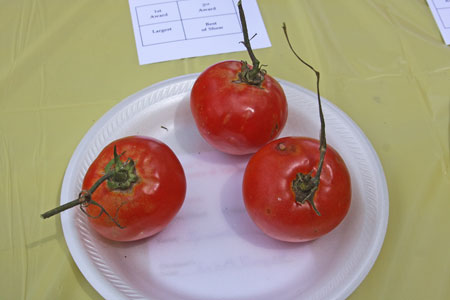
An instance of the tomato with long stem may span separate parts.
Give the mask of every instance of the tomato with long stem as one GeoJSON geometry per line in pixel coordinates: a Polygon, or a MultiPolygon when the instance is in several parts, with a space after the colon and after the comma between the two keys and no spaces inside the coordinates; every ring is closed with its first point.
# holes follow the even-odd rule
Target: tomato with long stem
{"type": "Polygon", "coordinates": [[[321,126],[320,133],[320,140],[297,136],[285,137],[271,142],[263,147],[255,154],[251,158],[245,170],[243,181],[243,196],[247,212],[258,227],[269,236],[283,241],[298,242],[314,240],[330,232],[340,224],[347,214],[351,203],[351,181],[349,172],[344,161],[337,151],[326,144],[325,123],[319,90],[320,73],[296,54],[290,42],[287,33],[287,27],[283,25],[284,30],[289,46],[296,57],[314,72],[317,78],[317,94],[321,126]]]}
{"type": "Polygon", "coordinates": [[[278,137],[285,125],[288,113],[286,97],[280,83],[263,70],[251,47],[244,12],[240,0],[238,4],[244,37],[243,43],[247,50],[252,61],[252,67],[244,61],[224,61],[211,66],[199,75],[192,88],[190,99],[190,106],[197,128],[204,139],[215,148],[226,153],[239,155],[253,153],[268,142],[278,137]]]}

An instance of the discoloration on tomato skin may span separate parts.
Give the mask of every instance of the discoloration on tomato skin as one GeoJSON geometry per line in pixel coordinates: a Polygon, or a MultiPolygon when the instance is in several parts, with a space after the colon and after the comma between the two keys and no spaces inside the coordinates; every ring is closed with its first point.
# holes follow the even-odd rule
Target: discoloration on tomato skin
{"type": "Polygon", "coordinates": [[[279,132],[279,127],[278,123],[275,123],[272,128],[270,136],[272,137],[270,138],[273,138],[277,136],[279,132]]]}
{"type": "Polygon", "coordinates": [[[241,70],[242,63],[237,61],[225,61],[212,66],[207,69],[198,77],[192,89],[190,102],[192,114],[200,133],[209,144],[221,151],[232,154],[247,154],[256,152],[260,147],[278,136],[284,127],[287,119],[287,102],[282,88],[276,80],[267,75],[261,87],[236,82],[239,78],[238,74],[241,70]]]}
{"type": "MultiPolygon", "coordinates": [[[[229,113],[227,114],[226,114],[223,120],[223,125],[225,125],[229,122],[231,118],[231,114],[229,113]]],[[[201,123],[204,125],[205,123],[206,122],[201,123]]]]}
{"type": "Polygon", "coordinates": [[[276,239],[292,242],[299,242],[313,240],[331,231],[342,222],[349,209],[351,201],[351,186],[350,175],[343,160],[332,147],[328,146],[319,185],[314,201],[317,208],[321,213],[321,217],[316,214],[309,203],[300,204],[295,199],[295,195],[291,187],[291,183],[299,172],[306,174],[310,172],[315,175],[319,159],[319,141],[309,138],[287,137],[269,143],[252,156],[245,170],[243,182],[243,192],[244,202],[248,213],[257,226],[268,235],[276,239]],[[266,212],[270,210],[270,215],[266,212]]]}

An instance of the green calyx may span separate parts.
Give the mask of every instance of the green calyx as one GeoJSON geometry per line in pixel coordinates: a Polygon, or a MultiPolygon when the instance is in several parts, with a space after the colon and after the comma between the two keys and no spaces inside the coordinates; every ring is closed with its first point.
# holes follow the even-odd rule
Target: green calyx
{"type": "Polygon", "coordinates": [[[314,197],[319,185],[319,178],[313,177],[309,174],[297,173],[296,178],[292,181],[291,188],[294,193],[296,202],[300,204],[304,204],[305,202],[309,203],[317,215],[319,216],[321,215],[314,203],[314,197]]]}
{"type": "Polygon", "coordinates": [[[241,71],[238,75],[239,79],[240,80],[235,83],[245,83],[247,84],[256,86],[261,88],[262,83],[263,83],[266,72],[265,70],[260,68],[259,65],[259,61],[255,68],[250,68],[246,61],[242,61],[241,71]]]}
{"type": "Polygon", "coordinates": [[[114,190],[125,190],[131,188],[133,184],[137,182],[139,178],[136,173],[135,163],[130,157],[124,162],[121,161],[120,158],[124,153],[118,155],[116,150],[116,146],[114,146],[114,158],[109,162],[105,168],[105,174],[111,174],[107,180],[107,185],[109,189],[114,190]]]}

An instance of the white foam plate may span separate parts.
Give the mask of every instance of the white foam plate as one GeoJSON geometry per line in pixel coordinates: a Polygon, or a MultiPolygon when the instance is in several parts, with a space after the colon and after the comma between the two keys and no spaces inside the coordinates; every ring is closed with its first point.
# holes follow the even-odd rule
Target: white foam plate
{"type": "MultiPolygon", "coordinates": [[[[190,112],[189,103],[190,90],[198,74],[193,74],[171,79],[151,86],[125,99],[110,110],[88,131],[74,152],[64,176],[61,194],[61,204],[75,199],[80,191],[83,177],[88,167],[105,145],[118,138],[130,135],[148,135],[165,142],[178,156],[184,167],[187,179],[187,194],[184,204],[176,217],[162,233],[150,238],[132,243],[119,243],[105,240],[90,229],[87,218],[77,207],[60,214],[66,242],[74,260],[87,280],[106,299],[170,299],[223,300],[344,299],[354,291],[368,273],[377,258],[385,236],[388,219],[388,192],[383,170],[376,153],[363,132],[345,113],[324,98],[323,105],[327,126],[327,140],[341,155],[346,162],[352,178],[352,203],[347,217],[334,231],[316,241],[305,243],[288,243],[276,241],[262,234],[246,214],[241,194],[241,181],[248,156],[237,157],[220,153],[212,149],[199,135],[190,112]]],[[[320,126],[316,95],[299,86],[280,79],[289,103],[289,117],[281,136],[296,135],[318,137],[320,126]]]]}

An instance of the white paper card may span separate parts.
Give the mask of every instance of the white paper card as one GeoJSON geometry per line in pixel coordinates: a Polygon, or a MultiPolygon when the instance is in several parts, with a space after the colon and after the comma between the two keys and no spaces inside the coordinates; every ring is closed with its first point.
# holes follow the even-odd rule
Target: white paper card
{"type": "Polygon", "coordinates": [[[448,45],[450,45],[450,0],[427,0],[429,6],[431,10],[433,16],[439,28],[444,41],[448,45]]]}
{"type": "MultiPolygon", "coordinates": [[[[140,65],[183,58],[241,51],[246,51],[244,45],[240,43],[243,39],[242,31],[237,4],[238,0],[129,0],[132,21],[135,37],[138,56],[140,65]]],[[[246,0],[242,2],[250,38],[257,34],[251,41],[252,49],[265,48],[271,46],[256,0],[246,0]]]]}

